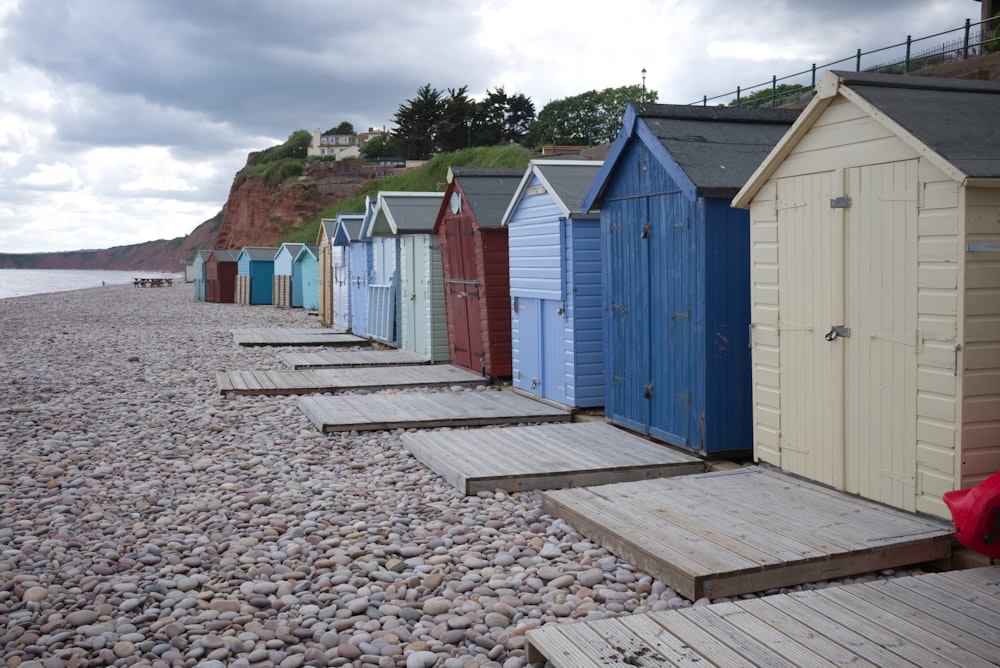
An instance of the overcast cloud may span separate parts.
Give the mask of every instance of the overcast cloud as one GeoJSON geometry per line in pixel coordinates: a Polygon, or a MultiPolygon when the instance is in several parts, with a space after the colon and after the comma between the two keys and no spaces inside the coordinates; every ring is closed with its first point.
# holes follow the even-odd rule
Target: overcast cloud
{"type": "Polygon", "coordinates": [[[337,0],[0,0],[0,252],[39,252],[100,248],[184,235],[219,211],[248,153],[279,143],[297,129],[329,128],[348,120],[359,130],[388,126],[399,105],[427,83],[438,89],[468,85],[473,97],[498,86],[533,98],[539,111],[546,102],[590,90],[640,83],[642,68],[661,102],[686,103],[755,84],[864,51],[962,26],[966,17],[978,21],[981,5],[973,0],[933,0],[917,3],[901,0],[698,0],[620,0],[614,3],[583,0],[441,0],[433,2],[337,0]]]}

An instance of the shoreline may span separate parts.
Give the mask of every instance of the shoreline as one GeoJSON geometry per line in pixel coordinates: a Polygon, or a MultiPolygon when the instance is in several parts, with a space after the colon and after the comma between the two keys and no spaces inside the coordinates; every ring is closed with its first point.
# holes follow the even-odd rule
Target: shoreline
{"type": "MultiPolygon", "coordinates": [[[[409,668],[413,666],[520,668],[525,666],[524,633],[541,625],[706,604],[684,600],[663,584],[575,532],[564,522],[541,514],[538,492],[463,495],[403,450],[399,432],[319,434],[297,407],[295,397],[219,397],[215,385],[216,370],[283,369],[273,348],[238,348],[229,329],[253,327],[318,327],[318,319],[301,310],[196,302],[187,288],[137,289],[125,284],[0,299],[0,368],[5,388],[0,410],[0,590],[0,649],[6,666],[126,665],[168,667],[347,665],[409,668]]],[[[841,582],[912,573],[901,571],[846,579],[841,582]]],[[[829,586],[821,582],[783,591],[829,586]]]]}

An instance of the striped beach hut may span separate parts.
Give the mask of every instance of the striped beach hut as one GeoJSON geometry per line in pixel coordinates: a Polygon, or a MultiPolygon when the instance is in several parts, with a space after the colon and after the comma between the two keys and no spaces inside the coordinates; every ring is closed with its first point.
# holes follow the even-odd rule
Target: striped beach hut
{"type": "Polygon", "coordinates": [[[274,256],[274,260],[272,280],[272,305],[286,308],[291,306],[292,281],[294,260],[303,247],[302,243],[283,243],[278,249],[274,256]]]}
{"type": "Polygon", "coordinates": [[[201,250],[196,252],[192,264],[194,288],[194,299],[200,301],[206,301],[206,262],[212,251],[210,250],[201,250]]]}
{"type": "Polygon", "coordinates": [[[213,250],[206,261],[206,301],[214,303],[234,303],[238,270],[239,251],[213,250]]]}
{"type": "Polygon", "coordinates": [[[237,260],[238,268],[236,287],[236,303],[254,305],[272,305],[272,282],[274,267],[274,257],[278,249],[270,247],[243,247],[237,260]]]}
{"type": "Polygon", "coordinates": [[[512,380],[515,387],[540,397],[578,408],[601,407],[604,401],[601,288],[601,243],[599,210],[582,214],[582,200],[601,169],[601,161],[565,160],[534,160],[524,175],[503,219],[508,232],[512,335],[512,380]]]}
{"type": "Polygon", "coordinates": [[[433,362],[448,361],[448,345],[439,236],[432,232],[442,196],[441,192],[379,192],[370,231],[372,237],[396,237],[399,246],[400,334],[400,347],[427,357],[433,362]]]}
{"type": "Polygon", "coordinates": [[[322,327],[334,327],[334,292],[335,278],[333,269],[335,260],[333,256],[341,254],[342,248],[333,246],[333,239],[336,233],[337,219],[321,219],[317,241],[318,255],[318,280],[319,284],[318,307],[320,323],[322,327]]]}
{"type": "Polygon", "coordinates": [[[752,445],[748,327],[750,323],[749,247],[749,217],[746,211],[729,207],[732,198],[791,125],[799,112],[788,110],[643,104],[627,106],[622,128],[583,203],[584,212],[600,207],[603,263],[605,410],[611,421],[704,455],[723,456],[749,452],[752,445]]]}
{"type": "Polygon", "coordinates": [[[399,348],[401,334],[399,324],[401,317],[399,274],[399,238],[392,236],[373,236],[375,222],[380,212],[377,198],[370,198],[367,204],[365,216],[360,235],[361,240],[370,244],[371,250],[371,263],[367,290],[368,294],[366,335],[370,338],[399,348]]]}
{"type": "Polygon", "coordinates": [[[949,517],[942,495],[973,486],[1000,470],[1000,132],[1000,82],[847,72],[825,73],[803,114],[733,200],[734,205],[750,209],[754,456],[789,472],[904,510],[949,517]]]}
{"type": "Polygon", "coordinates": [[[500,223],[525,172],[521,169],[471,168],[453,167],[448,171],[448,183],[433,230],[439,235],[441,246],[450,360],[454,364],[494,378],[511,377],[511,309],[509,279],[507,228],[500,223]]]}
{"type": "MultiPolygon", "coordinates": [[[[333,240],[333,247],[343,249],[339,264],[334,263],[334,271],[336,279],[334,306],[334,326],[342,327],[358,336],[367,336],[367,322],[368,286],[372,259],[371,244],[361,239],[361,229],[364,219],[364,214],[338,214],[336,231],[333,240]]],[[[333,255],[334,261],[338,259],[337,253],[333,255]]]]}
{"type": "Polygon", "coordinates": [[[292,307],[314,310],[318,309],[319,301],[319,279],[318,246],[314,244],[303,244],[292,265],[292,284],[291,303],[292,307]]]}

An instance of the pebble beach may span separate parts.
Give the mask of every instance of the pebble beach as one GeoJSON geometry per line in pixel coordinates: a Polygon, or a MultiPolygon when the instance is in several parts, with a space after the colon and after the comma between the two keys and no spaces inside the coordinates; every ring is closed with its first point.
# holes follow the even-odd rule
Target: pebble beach
{"type": "MultiPolygon", "coordinates": [[[[400,431],[323,435],[310,424],[292,397],[222,397],[215,388],[216,371],[282,368],[276,348],[239,348],[232,342],[232,328],[319,327],[318,318],[301,310],[195,302],[190,283],[169,288],[145,289],[121,286],[0,299],[0,652],[4,665],[55,668],[86,666],[223,667],[363,666],[385,668],[519,668],[526,666],[524,633],[541,625],[708,604],[708,600],[690,601],[540,510],[540,494],[494,492],[467,498],[403,450],[400,431]]],[[[844,582],[914,574],[910,570],[870,574],[844,582]]],[[[484,388],[407,391],[495,391],[484,388]]],[[[799,588],[838,585],[822,581],[799,588]]]]}

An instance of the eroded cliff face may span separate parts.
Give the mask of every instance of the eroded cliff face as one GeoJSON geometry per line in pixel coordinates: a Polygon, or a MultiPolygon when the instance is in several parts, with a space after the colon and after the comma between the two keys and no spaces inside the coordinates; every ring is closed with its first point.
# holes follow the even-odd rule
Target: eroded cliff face
{"type": "Polygon", "coordinates": [[[245,246],[273,246],[289,229],[297,227],[306,219],[313,216],[323,208],[324,202],[314,183],[296,181],[283,184],[277,189],[269,189],[260,179],[248,179],[230,193],[215,243],[215,248],[231,250],[241,249],[245,246]]]}

